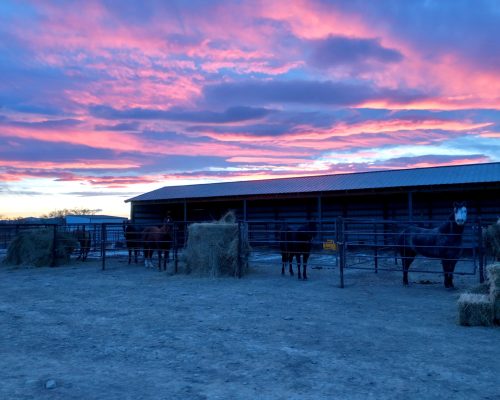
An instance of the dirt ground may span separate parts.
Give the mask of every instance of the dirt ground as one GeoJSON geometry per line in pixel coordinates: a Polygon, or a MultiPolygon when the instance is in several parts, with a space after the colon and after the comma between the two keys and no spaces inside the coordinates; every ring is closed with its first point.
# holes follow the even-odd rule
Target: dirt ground
{"type": "Polygon", "coordinates": [[[209,278],[159,272],[119,260],[107,264],[107,270],[101,271],[99,262],[76,263],[58,268],[16,269],[0,266],[0,399],[9,399],[358,399],[500,399],[500,328],[457,326],[457,298],[462,290],[477,283],[477,277],[456,277],[459,290],[450,292],[442,288],[442,276],[426,276],[428,284],[420,284],[417,275],[410,276],[414,283],[408,288],[402,287],[400,274],[392,272],[347,271],[345,279],[346,287],[340,290],[338,269],[310,270],[309,281],[303,282],[288,276],[282,278],[279,266],[253,265],[245,278],[209,278]]]}

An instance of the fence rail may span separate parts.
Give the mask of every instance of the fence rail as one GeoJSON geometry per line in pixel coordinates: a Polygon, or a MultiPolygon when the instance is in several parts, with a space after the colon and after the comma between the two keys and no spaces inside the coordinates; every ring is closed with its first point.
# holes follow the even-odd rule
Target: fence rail
{"type": "MultiPolygon", "coordinates": [[[[375,274],[379,271],[395,271],[402,272],[401,258],[399,252],[398,237],[406,225],[400,221],[336,218],[315,223],[308,267],[314,269],[339,269],[341,287],[344,283],[344,270],[359,269],[372,270],[375,274]]],[[[88,258],[99,259],[104,270],[108,259],[119,257],[128,258],[129,254],[124,233],[124,225],[120,223],[88,224],[65,224],[64,225],[42,224],[0,224],[0,258],[6,255],[7,249],[16,236],[24,232],[53,232],[54,237],[69,249],[72,257],[78,256],[81,246],[76,240],[75,232],[83,229],[90,237],[88,258]]],[[[239,225],[243,227],[251,249],[250,263],[270,265],[281,265],[280,247],[283,243],[279,236],[284,224],[292,230],[308,221],[240,221],[239,225]]],[[[479,279],[483,281],[484,254],[481,235],[482,227],[479,221],[467,224],[463,236],[462,253],[454,274],[459,275],[475,275],[479,269],[479,279]]],[[[179,257],[187,242],[188,227],[191,222],[171,222],[172,235],[168,243],[176,273],[179,257]]],[[[437,258],[425,258],[409,272],[443,273],[437,258]]],[[[436,221],[418,221],[413,223],[425,227],[436,226],[436,221]]],[[[146,226],[136,225],[140,233],[146,226]]],[[[139,247],[143,248],[143,243],[139,240],[139,247]]]]}

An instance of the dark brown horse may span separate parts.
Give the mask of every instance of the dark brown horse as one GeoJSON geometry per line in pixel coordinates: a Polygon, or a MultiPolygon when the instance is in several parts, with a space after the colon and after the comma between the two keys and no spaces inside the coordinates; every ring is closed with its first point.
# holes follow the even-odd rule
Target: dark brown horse
{"type": "Polygon", "coordinates": [[[77,260],[85,261],[89,253],[91,245],[91,237],[90,232],[85,230],[85,224],[81,228],[79,227],[74,233],[75,236],[79,243],[79,250],[77,260]]]}
{"type": "Polygon", "coordinates": [[[132,255],[134,255],[134,260],[137,265],[138,261],[138,258],[140,251],[141,246],[142,248],[141,237],[141,231],[134,225],[128,220],[123,222],[123,228],[125,240],[128,251],[128,264],[131,264],[132,259],[132,255]]]}
{"type": "Polygon", "coordinates": [[[403,266],[403,285],[408,286],[408,274],[409,268],[417,254],[432,258],[441,259],[442,266],[444,274],[444,286],[447,288],[453,288],[453,275],[456,264],[462,251],[462,236],[467,218],[467,209],[465,203],[454,203],[453,211],[448,220],[438,227],[431,229],[427,229],[415,226],[410,226],[403,231],[399,237],[398,244],[403,266]]]}
{"type": "Polygon", "coordinates": [[[170,218],[165,218],[161,227],[153,226],[145,228],[142,233],[142,240],[144,252],[145,268],[154,268],[152,260],[154,252],[157,251],[158,255],[158,268],[161,272],[162,266],[162,257],[163,259],[163,270],[166,270],[166,268],[169,256],[169,252],[172,245],[172,226],[170,218]]]}
{"type": "Polygon", "coordinates": [[[312,240],[316,232],[316,226],[313,222],[309,222],[294,230],[284,224],[281,228],[279,240],[282,259],[282,275],[284,275],[286,265],[288,262],[290,276],[294,276],[293,267],[293,259],[295,258],[297,263],[298,279],[307,280],[307,265],[312,246],[312,240]],[[301,264],[303,268],[301,273],[301,264]]]}

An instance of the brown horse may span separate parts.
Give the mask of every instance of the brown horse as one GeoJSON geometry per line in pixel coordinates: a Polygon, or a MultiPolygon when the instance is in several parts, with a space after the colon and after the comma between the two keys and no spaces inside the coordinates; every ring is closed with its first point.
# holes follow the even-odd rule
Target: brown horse
{"type": "Polygon", "coordinates": [[[141,244],[141,233],[139,229],[128,220],[123,222],[123,228],[125,240],[128,251],[128,264],[131,264],[132,259],[132,255],[134,255],[134,260],[137,265],[138,261],[138,257],[140,252],[141,244]]]}
{"type": "Polygon", "coordinates": [[[154,251],[158,251],[158,268],[161,272],[162,266],[162,255],[163,257],[163,269],[165,272],[169,256],[169,252],[172,245],[172,227],[170,218],[165,218],[161,227],[153,226],[145,228],[142,233],[142,238],[145,264],[146,268],[154,268],[152,261],[154,251]]]}
{"type": "Polygon", "coordinates": [[[455,266],[462,252],[462,236],[467,218],[467,208],[465,202],[454,203],[453,211],[448,220],[439,226],[432,229],[428,229],[415,226],[408,226],[400,235],[398,241],[399,250],[403,266],[403,285],[409,286],[408,271],[417,254],[430,258],[441,259],[441,262],[444,275],[444,287],[450,289],[454,288],[453,277],[455,266]]]}
{"type": "Polygon", "coordinates": [[[80,228],[79,226],[78,228],[74,233],[75,236],[79,243],[79,251],[78,255],[77,260],[81,260],[84,261],[86,260],[90,250],[91,244],[91,237],[90,232],[86,231],[85,229],[85,225],[84,225],[80,228]]]}
{"type": "Polygon", "coordinates": [[[294,276],[293,267],[293,259],[295,258],[297,263],[298,279],[307,280],[307,265],[312,247],[312,241],[316,233],[316,224],[310,221],[294,230],[283,224],[280,231],[280,248],[282,259],[282,275],[286,274],[285,273],[286,264],[288,263],[290,276],[294,276]],[[303,268],[303,270],[301,274],[301,264],[303,268]]]}

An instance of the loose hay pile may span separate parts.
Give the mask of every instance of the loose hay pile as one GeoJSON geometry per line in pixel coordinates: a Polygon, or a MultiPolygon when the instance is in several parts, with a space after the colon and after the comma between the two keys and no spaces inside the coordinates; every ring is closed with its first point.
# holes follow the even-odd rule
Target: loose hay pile
{"type": "Polygon", "coordinates": [[[54,233],[53,229],[47,228],[46,229],[28,230],[18,234],[9,245],[4,263],[12,265],[21,265],[41,267],[44,266],[52,266],[69,261],[70,255],[74,249],[78,246],[78,242],[71,235],[58,232],[56,234],[56,245],[54,249],[54,233]]]}
{"type": "Polygon", "coordinates": [[[500,325],[500,262],[487,266],[488,282],[472,289],[469,293],[462,293],[458,301],[458,321],[460,325],[471,326],[490,326],[495,323],[500,325]]]}
{"type": "Polygon", "coordinates": [[[245,274],[247,270],[249,251],[250,250],[246,233],[244,230],[244,226],[237,223],[234,213],[228,213],[219,221],[211,223],[193,223],[188,228],[188,239],[185,252],[186,269],[188,273],[194,272],[200,274],[214,277],[222,275],[231,276],[241,276],[245,274]]]}

